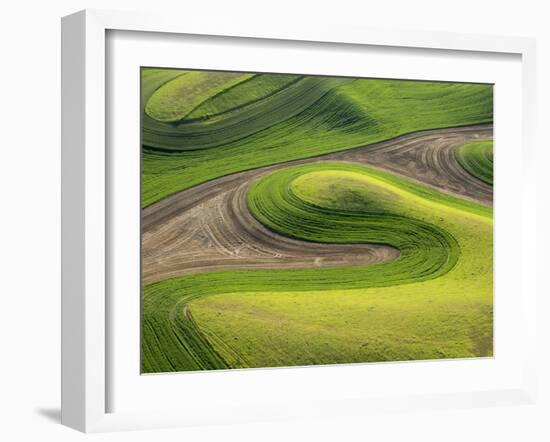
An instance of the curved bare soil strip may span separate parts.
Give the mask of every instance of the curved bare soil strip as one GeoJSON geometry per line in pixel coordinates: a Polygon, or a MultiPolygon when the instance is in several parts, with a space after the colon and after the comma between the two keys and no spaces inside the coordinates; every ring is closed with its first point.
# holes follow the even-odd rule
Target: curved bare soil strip
{"type": "Polygon", "coordinates": [[[378,167],[443,191],[467,198],[486,205],[492,205],[493,197],[493,187],[465,171],[456,158],[455,149],[466,142],[493,138],[493,124],[428,131],[411,134],[388,141],[365,147],[328,155],[327,159],[348,161],[371,165],[378,167]]]}
{"type": "Polygon", "coordinates": [[[458,146],[468,141],[492,137],[492,125],[436,130],[407,135],[385,142],[331,154],[270,166],[230,175],[196,186],[168,197],[142,210],[142,276],[144,284],[191,273],[230,269],[262,268],[267,269],[361,265],[392,260],[399,256],[399,250],[388,246],[373,244],[357,244],[353,245],[312,243],[291,239],[273,232],[263,226],[253,218],[247,209],[245,195],[250,184],[264,174],[290,165],[324,161],[346,161],[375,166],[444,191],[462,196],[488,205],[492,204],[492,187],[464,171],[455,158],[454,151],[458,146]]]}
{"type": "MultiPolygon", "coordinates": [[[[266,228],[253,218],[246,206],[246,193],[249,184],[256,176],[247,175],[247,179],[220,183],[216,180],[214,188],[189,204],[186,209],[144,229],[142,240],[142,275],[144,284],[172,277],[203,271],[234,269],[245,269],[298,268],[376,263],[391,260],[399,256],[399,250],[383,245],[344,245],[313,243],[293,239],[277,234],[266,228]]],[[[199,186],[181,194],[197,190],[201,190],[199,186]]]]}

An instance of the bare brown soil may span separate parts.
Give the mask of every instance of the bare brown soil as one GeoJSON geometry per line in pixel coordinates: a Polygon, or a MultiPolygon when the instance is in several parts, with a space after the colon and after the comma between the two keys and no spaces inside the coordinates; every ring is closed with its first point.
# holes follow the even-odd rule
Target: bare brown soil
{"type": "Polygon", "coordinates": [[[455,155],[455,149],[460,145],[470,141],[492,138],[493,134],[492,125],[477,126],[437,130],[408,135],[385,142],[357,149],[327,155],[327,159],[338,160],[361,163],[375,166],[449,193],[459,195],[487,205],[492,205],[493,197],[493,187],[468,173],[458,162],[455,155]]]}
{"type": "Polygon", "coordinates": [[[492,204],[492,187],[467,173],[456,160],[453,149],[465,142],[492,137],[492,125],[429,131],[407,135],[386,142],[322,156],[265,167],[220,178],[170,196],[142,210],[142,276],[144,284],[190,273],[230,269],[261,268],[265,269],[318,267],[376,263],[397,259],[399,251],[389,246],[372,244],[366,245],[343,245],[314,243],[295,240],[277,234],[265,228],[251,216],[246,206],[245,195],[250,183],[268,172],[291,165],[325,161],[345,161],[375,166],[450,193],[456,194],[488,205],[492,204]]]}

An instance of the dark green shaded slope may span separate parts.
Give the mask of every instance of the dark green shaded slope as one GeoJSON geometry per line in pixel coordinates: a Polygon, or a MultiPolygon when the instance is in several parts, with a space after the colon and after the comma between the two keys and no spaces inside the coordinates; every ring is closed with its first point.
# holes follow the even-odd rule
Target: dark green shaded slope
{"type": "MultiPolygon", "coordinates": [[[[430,129],[492,122],[492,85],[454,84],[402,81],[309,77],[285,84],[282,89],[270,95],[273,85],[266,86],[264,98],[257,88],[250,95],[251,104],[204,120],[172,125],[168,125],[143,117],[143,154],[142,160],[143,207],[182,189],[225,175],[261,166],[333,152],[378,142],[407,133],[430,129]]],[[[246,102],[243,97],[234,96],[231,102],[235,104],[246,102]]],[[[252,79],[238,85],[233,89],[244,88],[252,79]]]]}
{"type": "Polygon", "coordinates": [[[484,141],[477,141],[465,144],[461,146],[455,151],[457,160],[467,172],[488,184],[493,185],[493,140],[486,140],[484,141]]]}

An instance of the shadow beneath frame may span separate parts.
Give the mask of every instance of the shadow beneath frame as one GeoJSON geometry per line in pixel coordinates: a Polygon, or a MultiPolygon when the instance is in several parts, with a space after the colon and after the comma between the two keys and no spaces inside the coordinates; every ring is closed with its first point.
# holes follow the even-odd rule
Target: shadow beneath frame
{"type": "Polygon", "coordinates": [[[38,408],[34,410],[36,414],[43,417],[45,419],[50,421],[51,422],[60,424],[61,422],[61,410],[58,408],[38,408]]]}

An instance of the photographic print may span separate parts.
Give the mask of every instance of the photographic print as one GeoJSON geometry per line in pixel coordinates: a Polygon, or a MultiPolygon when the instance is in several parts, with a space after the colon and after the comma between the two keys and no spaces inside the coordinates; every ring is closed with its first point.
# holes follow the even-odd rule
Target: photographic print
{"type": "Polygon", "coordinates": [[[152,68],[141,68],[141,373],[254,368],[486,357],[493,357],[493,85],[486,84],[152,68]]]}

